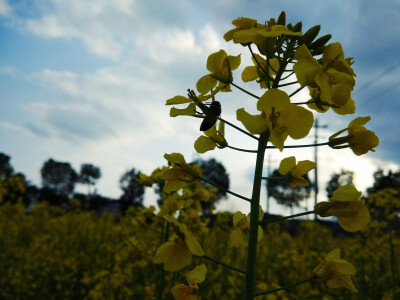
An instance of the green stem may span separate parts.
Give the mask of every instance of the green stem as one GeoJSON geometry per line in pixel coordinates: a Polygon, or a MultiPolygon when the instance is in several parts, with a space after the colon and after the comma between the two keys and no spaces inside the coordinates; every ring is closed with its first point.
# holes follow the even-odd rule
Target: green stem
{"type": "Polygon", "coordinates": [[[218,119],[228,125],[249,136],[253,138],[254,139],[258,140],[259,139],[255,136],[244,130],[229,122],[219,117],[218,119]]]}
{"type": "Polygon", "coordinates": [[[215,184],[215,183],[208,180],[202,177],[197,177],[200,179],[218,188],[219,189],[224,191],[237,197],[247,201],[250,202],[252,200],[239,194],[233,192],[219,185],[215,184]]]}
{"type": "Polygon", "coordinates": [[[260,224],[266,223],[279,221],[283,220],[297,217],[306,215],[316,213],[313,211],[309,211],[305,212],[288,216],[276,217],[277,218],[267,219],[259,221],[259,225],[260,224]]]}
{"type": "MultiPolygon", "coordinates": [[[[164,286],[165,284],[165,273],[163,264],[160,264],[159,267],[159,281],[156,288],[156,299],[161,300],[162,300],[164,286]]],[[[162,244],[168,241],[169,237],[169,222],[166,222],[165,231],[162,236],[161,241],[162,244]]]]}
{"type": "Polygon", "coordinates": [[[261,98],[260,97],[254,94],[253,94],[250,92],[244,89],[237,85],[232,82],[230,84],[234,86],[245,93],[257,99],[261,98]]]}
{"type": "Polygon", "coordinates": [[[245,280],[244,297],[245,300],[253,300],[255,296],[253,296],[255,287],[256,277],[256,258],[257,254],[258,232],[258,225],[259,207],[263,168],[265,149],[269,138],[270,132],[266,131],[260,135],[257,154],[254,178],[253,183],[253,187],[251,203],[250,216],[250,224],[247,257],[246,273],[247,273],[245,280]]]}
{"type": "Polygon", "coordinates": [[[255,150],[251,150],[239,148],[228,145],[225,147],[230,148],[231,148],[231,149],[243,152],[252,153],[257,153],[257,151],[255,150]]]}
{"type": "Polygon", "coordinates": [[[254,298],[255,297],[268,294],[277,292],[282,290],[286,290],[293,287],[310,281],[315,279],[314,275],[313,277],[308,278],[294,283],[286,286],[269,290],[261,292],[254,294],[254,298]]]}
{"type": "Polygon", "coordinates": [[[304,86],[302,87],[301,87],[296,90],[291,94],[288,96],[291,97],[303,89],[305,86],[304,86]]]}
{"type": "Polygon", "coordinates": [[[287,178],[283,176],[278,176],[280,177],[262,177],[263,180],[281,180],[287,178]]]}
{"type": "Polygon", "coordinates": [[[230,269],[243,274],[246,275],[246,272],[242,270],[225,263],[222,262],[218,260],[205,255],[203,256],[202,257],[211,261],[215,263],[223,266],[230,269]]]}
{"type": "Polygon", "coordinates": [[[291,82],[278,85],[278,87],[282,87],[291,85],[299,83],[296,81],[293,82],[291,82]]]}

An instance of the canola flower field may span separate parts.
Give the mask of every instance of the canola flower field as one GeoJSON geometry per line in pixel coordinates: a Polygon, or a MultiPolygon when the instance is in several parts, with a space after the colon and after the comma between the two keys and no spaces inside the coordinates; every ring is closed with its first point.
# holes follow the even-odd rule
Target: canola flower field
{"type": "MultiPolygon", "coordinates": [[[[177,273],[161,274],[160,265],[154,264],[152,260],[161,242],[161,228],[167,223],[150,208],[132,207],[124,217],[117,220],[109,212],[97,217],[93,212],[82,211],[78,205],[66,212],[61,209],[44,203],[37,206],[32,213],[26,214],[23,205],[6,204],[0,207],[0,264],[2,268],[0,279],[0,299],[154,299],[156,287],[160,280],[160,275],[164,276],[163,299],[174,299],[170,288],[183,280],[177,273]]],[[[352,278],[359,293],[354,293],[346,289],[329,289],[324,282],[313,281],[273,294],[256,297],[256,299],[396,299],[392,292],[400,287],[393,287],[393,280],[398,276],[400,247],[400,239],[398,234],[390,232],[387,221],[372,220],[368,227],[358,233],[345,237],[333,237],[329,228],[311,221],[300,222],[297,235],[287,234],[287,221],[271,223],[264,227],[264,236],[260,243],[258,265],[263,267],[257,268],[257,290],[283,287],[307,277],[331,249],[340,247],[343,257],[352,262],[357,271],[352,278]]],[[[212,227],[205,227],[199,223],[192,226],[208,255],[240,268],[245,265],[246,250],[232,246],[229,237],[232,228],[232,213],[217,213],[212,227]]],[[[220,265],[207,263],[207,280],[200,285],[210,299],[241,299],[244,276],[220,265]]],[[[198,257],[194,263],[200,262],[198,257]]]]}
{"type": "MultiPolygon", "coordinates": [[[[314,117],[330,110],[339,116],[356,113],[356,101],[350,97],[355,84],[352,56],[346,58],[340,42],[329,43],[331,34],[318,37],[321,26],[316,25],[303,32],[302,22],[287,23],[284,11],[276,19],[259,22],[250,18],[233,19],[234,28],[225,33],[224,39],[247,49],[254,65],[244,67],[241,78],[244,83],[255,81],[260,88],[259,96],[241,87],[232,72],[240,67],[242,55],[232,56],[222,49],[208,56],[206,66],[208,73],[196,82],[196,91],[188,88],[187,97],[179,95],[166,100],[166,105],[171,105],[170,117],[184,116],[201,119],[200,130],[202,134],[194,142],[194,149],[199,153],[228,148],[240,152],[255,153],[255,162],[253,184],[250,198],[221,187],[202,176],[202,169],[196,164],[187,162],[180,152],[164,154],[168,165],[155,169],[150,175],[140,174],[136,179],[139,184],[149,187],[158,185],[162,202],[159,207],[131,207],[119,220],[106,213],[100,216],[82,209],[78,199],[71,199],[67,210],[37,202],[28,214],[21,204],[2,203],[0,210],[0,299],[150,299],[204,300],[215,299],[400,299],[399,259],[400,255],[399,222],[399,190],[386,188],[362,198],[362,193],[352,184],[340,185],[328,200],[316,204],[312,211],[266,220],[260,204],[260,193],[263,182],[273,180],[288,181],[290,188],[309,186],[305,175],[317,166],[314,161],[299,161],[293,156],[282,159],[279,166],[279,177],[262,177],[265,152],[270,148],[329,146],[334,151],[349,147],[357,157],[374,150],[379,144],[379,138],[364,126],[372,117],[357,116],[343,129],[335,133],[324,143],[294,146],[285,144],[288,137],[297,140],[307,137],[314,123],[314,117]],[[225,103],[215,100],[222,93],[232,92],[232,87],[251,98],[235,111],[238,126],[221,117],[225,103]],[[250,212],[215,212],[209,203],[218,200],[217,189],[221,189],[249,204],[250,212]],[[297,222],[296,234],[288,234],[288,220],[305,215],[335,217],[343,235],[334,235],[328,227],[313,221],[297,222]],[[257,141],[257,149],[243,148],[225,137],[225,125],[257,141]],[[310,96],[300,102],[291,98],[306,87],[310,96]]],[[[0,182],[0,199],[10,199],[16,185],[9,178],[0,182]]]]}

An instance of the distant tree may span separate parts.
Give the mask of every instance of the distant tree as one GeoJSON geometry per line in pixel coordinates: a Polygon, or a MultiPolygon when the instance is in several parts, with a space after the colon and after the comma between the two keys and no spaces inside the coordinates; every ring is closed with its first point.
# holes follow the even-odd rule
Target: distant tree
{"type": "Polygon", "coordinates": [[[400,191],[400,171],[396,172],[391,172],[393,171],[389,170],[387,175],[385,175],[383,170],[379,169],[373,174],[374,180],[373,186],[367,189],[368,196],[369,195],[385,188],[392,188],[398,191],[400,191]]]}
{"type": "Polygon", "coordinates": [[[25,176],[21,173],[17,173],[17,174],[9,176],[7,179],[3,180],[0,177],[0,203],[10,203],[15,204],[19,202],[22,202],[27,205],[25,196],[26,192],[26,183],[25,176]]]}
{"type": "MultiPolygon", "coordinates": [[[[304,200],[309,198],[311,190],[311,185],[304,187],[298,186],[294,188],[290,187],[289,181],[283,179],[281,180],[269,180],[267,187],[268,187],[268,194],[274,198],[279,204],[289,207],[292,211],[294,206],[300,206],[300,202],[304,201],[304,200]]],[[[273,177],[280,177],[282,176],[276,168],[270,176],[273,177]]],[[[308,174],[302,176],[309,182],[308,174]]]]}
{"type": "MultiPolygon", "coordinates": [[[[226,170],[222,163],[219,162],[212,158],[208,160],[198,159],[193,162],[198,164],[202,171],[202,177],[224,188],[225,189],[229,189],[230,184],[229,175],[226,170]]],[[[211,199],[207,202],[202,202],[203,212],[207,213],[210,208],[217,202],[222,199],[227,198],[227,194],[225,190],[217,188],[217,193],[218,199],[211,199]]],[[[209,184],[201,182],[206,185],[209,186],[209,184]]]]}
{"type": "Polygon", "coordinates": [[[144,186],[139,184],[136,179],[139,175],[140,172],[136,172],[136,171],[133,167],[132,169],[123,174],[120,179],[120,188],[122,189],[123,193],[120,198],[120,206],[123,213],[128,207],[132,205],[136,205],[143,206],[144,190],[145,192],[144,186]]]}
{"type": "Polygon", "coordinates": [[[95,166],[91,164],[82,164],[81,167],[79,177],[79,183],[88,185],[88,194],[92,196],[91,186],[94,186],[99,178],[101,177],[101,173],[100,168],[95,166]]]}
{"type": "Polygon", "coordinates": [[[335,173],[331,175],[331,179],[328,181],[326,189],[327,194],[328,198],[332,197],[334,191],[340,187],[346,185],[351,184],[353,183],[354,173],[353,171],[346,170],[342,169],[340,173],[338,174],[335,173]]]}
{"type": "Polygon", "coordinates": [[[10,163],[10,157],[7,155],[3,153],[0,153],[0,178],[4,179],[3,180],[9,177],[14,173],[13,168],[10,163]]]}
{"type": "Polygon", "coordinates": [[[61,204],[62,202],[66,202],[73,192],[76,183],[78,179],[78,176],[69,163],[61,162],[56,161],[52,159],[50,159],[44,163],[41,169],[42,185],[42,189],[41,191],[42,197],[49,197],[52,199],[45,198],[42,200],[46,200],[53,204],[61,204]]]}

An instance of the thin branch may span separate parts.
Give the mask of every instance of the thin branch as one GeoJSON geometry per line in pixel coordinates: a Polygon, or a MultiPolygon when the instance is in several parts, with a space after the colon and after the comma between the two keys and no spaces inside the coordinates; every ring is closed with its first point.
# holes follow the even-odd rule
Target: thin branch
{"type": "Polygon", "coordinates": [[[288,96],[291,97],[303,89],[305,86],[304,86],[302,87],[301,87],[296,90],[291,94],[288,96]]]}
{"type": "Polygon", "coordinates": [[[215,183],[208,180],[202,177],[197,177],[200,179],[216,187],[221,190],[225,191],[225,192],[233,195],[246,201],[251,202],[251,199],[250,199],[239,194],[233,192],[219,185],[215,184],[215,183]]]}
{"type": "Polygon", "coordinates": [[[257,140],[259,139],[255,136],[242,129],[231,123],[219,117],[218,119],[228,125],[234,128],[251,137],[257,140]]]}
{"type": "Polygon", "coordinates": [[[237,268],[230,265],[217,260],[206,255],[202,256],[202,257],[211,261],[215,263],[223,266],[230,269],[243,274],[246,275],[246,272],[242,270],[237,268]]]}
{"type": "Polygon", "coordinates": [[[237,85],[232,82],[230,84],[242,91],[247,94],[257,99],[261,98],[260,97],[244,89],[237,85]]]}
{"type": "Polygon", "coordinates": [[[305,212],[288,216],[277,217],[275,218],[270,219],[266,219],[259,221],[259,224],[263,224],[266,223],[279,221],[287,219],[293,218],[310,214],[315,213],[314,211],[308,211],[306,212],[305,212]]]}

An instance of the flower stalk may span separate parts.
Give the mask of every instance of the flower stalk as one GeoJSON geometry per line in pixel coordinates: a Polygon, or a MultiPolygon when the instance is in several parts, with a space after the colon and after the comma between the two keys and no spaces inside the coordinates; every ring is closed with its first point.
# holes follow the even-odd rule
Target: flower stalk
{"type": "Polygon", "coordinates": [[[255,172],[254,176],[252,196],[251,200],[250,223],[249,237],[248,246],[247,259],[245,284],[244,297],[245,300],[250,300],[254,299],[254,293],[256,278],[255,279],[256,271],[257,243],[258,237],[258,225],[259,207],[261,187],[262,179],[263,165],[265,152],[265,148],[267,144],[269,138],[270,132],[265,130],[260,136],[258,147],[256,162],[255,172]]]}

